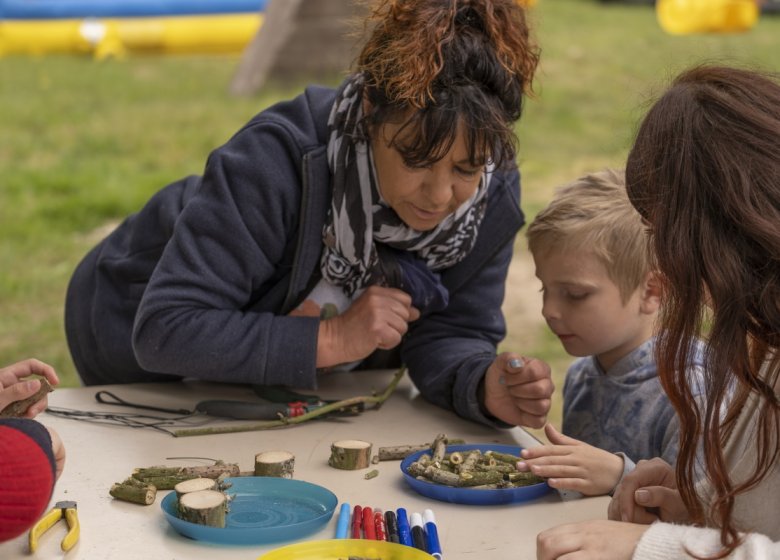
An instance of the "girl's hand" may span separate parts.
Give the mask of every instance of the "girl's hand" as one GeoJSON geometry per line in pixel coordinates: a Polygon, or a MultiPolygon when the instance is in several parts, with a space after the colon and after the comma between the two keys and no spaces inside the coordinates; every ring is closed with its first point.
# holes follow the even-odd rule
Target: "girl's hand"
{"type": "Polygon", "coordinates": [[[640,461],[634,471],[626,475],[616,491],[608,509],[609,519],[648,524],[660,519],[669,522],[684,523],[689,521],[689,515],[677,489],[674,469],[660,458],[640,461]]]}
{"type": "Polygon", "coordinates": [[[328,367],[365,358],[377,349],[387,350],[397,347],[408,330],[408,324],[420,317],[419,311],[411,305],[411,297],[402,290],[377,286],[371,286],[360,295],[345,312],[333,318],[321,321],[319,331],[317,346],[317,367],[328,367]]]}
{"type": "Polygon", "coordinates": [[[485,408],[495,417],[509,424],[540,428],[545,424],[547,414],[550,408],[551,398],[554,388],[551,378],[551,367],[544,362],[536,359],[525,359],[515,353],[503,353],[496,357],[486,373],[484,385],[485,391],[485,408]]]}
{"type": "MultiPolygon", "coordinates": [[[[38,375],[45,378],[52,386],[59,384],[58,376],[52,367],[36,359],[28,359],[0,369],[0,411],[11,403],[31,397],[40,389],[41,383],[36,379],[22,381],[23,379],[32,375],[38,375]]],[[[45,396],[37,402],[31,405],[24,414],[25,417],[32,418],[47,408],[48,404],[47,396],[45,396]]]]}
{"type": "Polygon", "coordinates": [[[604,520],[594,520],[585,522],[562,525],[541,532],[537,537],[537,560],[553,560],[559,558],[575,558],[579,560],[630,560],[638,543],[648,526],[604,520]]]}
{"type": "Polygon", "coordinates": [[[590,496],[609,494],[618,482],[623,472],[623,459],[619,456],[561,434],[550,424],[546,424],[545,433],[552,444],[524,449],[521,454],[524,461],[517,463],[518,470],[529,471],[538,476],[546,478],[549,486],[557,489],[574,490],[590,496]]]}

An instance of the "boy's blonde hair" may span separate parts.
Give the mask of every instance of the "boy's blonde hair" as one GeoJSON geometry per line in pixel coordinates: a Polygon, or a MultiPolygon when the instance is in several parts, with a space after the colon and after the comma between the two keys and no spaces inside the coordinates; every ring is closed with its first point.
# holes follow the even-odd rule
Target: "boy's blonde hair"
{"type": "Polygon", "coordinates": [[[651,267],[644,226],[640,215],[631,204],[626,193],[624,171],[608,169],[600,172],[590,174],[560,188],[548,206],[537,215],[526,231],[529,249],[535,255],[543,255],[553,251],[590,251],[603,263],[611,280],[618,286],[624,303],[642,283],[651,267]]]}

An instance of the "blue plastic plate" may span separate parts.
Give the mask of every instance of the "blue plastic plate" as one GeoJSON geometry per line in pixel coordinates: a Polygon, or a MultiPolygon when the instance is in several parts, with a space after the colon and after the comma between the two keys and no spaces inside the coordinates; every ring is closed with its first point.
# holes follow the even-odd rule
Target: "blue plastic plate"
{"type": "Polygon", "coordinates": [[[184,521],[177,516],[177,501],[175,492],[171,491],[162,501],[161,507],[168,521],[179,533],[192,539],[224,544],[260,544],[296,540],[315,532],[330,521],[338,501],[336,496],[326,488],[299,480],[269,477],[236,477],[227,479],[232,485],[225,493],[234,496],[229,505],[225,528],[215,528],[184,521]]]}
{"type": "MultiPolygon", "coordinates": [[[[402,462],[400,468],[407,483],[416,491],[424,496],[445,502],[472,505],[489,505],[514,503],[528,501],[539,497],[547,493],[551,489],[546,482],[522,487],[502,489],[480,489],[451,487],[417,479],[407,473],[407,467],[427,451],[420,451],[406,457],[402,462]]],[[[522,448],[517,446],[493,444],[448,445],[446,452],[478,450],[484,452],[490,450],[515,455],[519,455],[522,448]]]]}

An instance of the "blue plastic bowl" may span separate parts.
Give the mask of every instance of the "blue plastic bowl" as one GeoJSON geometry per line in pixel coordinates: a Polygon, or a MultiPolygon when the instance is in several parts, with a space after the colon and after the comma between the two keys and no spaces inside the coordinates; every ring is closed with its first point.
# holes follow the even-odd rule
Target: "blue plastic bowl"
{"type": "Polygon", "coordinates": [[[249,545],[298,540],[317,531],[330,520],[338,501],[336,495],[326,488],[299,480],[269,477],[236,477],[227,479],[232,485],[225,493],[233,496],[226,517],[226,526],[222,528],[210,527],[193,523],[180,519],[177,514],[177,500],[175,492],[170,492],[162,501],[161,507],[169,523],[181,534],[193,539],[215,543],[249,545]]]}
{"type": "MultiPolygon", "coordinates": [[[[421,495],[441,501],[452,503],[471,505],[491,505],[523,502],[535,499],[542,496],[551,489],[546,482],[516,488],[498,489],[487,489],[457,488],[417,479],[407,473],[408,466],[428,451],[420,451],[406,457],[401,463],[400,467],[406,482],[421,495]]],[[[522,448],[517,446],[493,444],[448,445],[446,452],[479,450],[483,452],[490,450],[515,455],[519,455],[522,448]]]]}

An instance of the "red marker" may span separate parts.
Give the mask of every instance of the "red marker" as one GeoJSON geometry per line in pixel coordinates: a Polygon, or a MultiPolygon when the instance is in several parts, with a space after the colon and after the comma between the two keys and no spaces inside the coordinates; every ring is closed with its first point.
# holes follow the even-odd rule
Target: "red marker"
{"type": "Polygon", "coordinates": [[[372,508],[368,507],[364,507],[362,511],[363,521],[363,530],[364,538],[370,540],[376,540],[375,526],[374,522],[374,518],[372,508]]]}
{"type": "Polygon", "coordinates": [[[351,537],[354,539],[361,539],[362,515],[362,509],[360,505],[354,506],[352,521],[352,532],[351,537]]]}
{"type": "Polygon", "coordinates": [[[384,541],[386,540],[385,521],[383,513],[381,510],[374,510],[374,520],[376,540],[384,541]]]}

